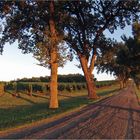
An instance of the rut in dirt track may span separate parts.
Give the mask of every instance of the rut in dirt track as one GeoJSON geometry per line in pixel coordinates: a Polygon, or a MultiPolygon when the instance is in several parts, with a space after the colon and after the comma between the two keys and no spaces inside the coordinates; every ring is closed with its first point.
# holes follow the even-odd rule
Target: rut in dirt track
{"type": "Polygon", "coordinates": [[[20,138],[24,139],[25,138],[27,139],[32,138],[49,139],[53,138],[64,139],[89,139],[93,138],[106,139],[140,139],[140,107],[134,91],[134,88],[133,83],[126,88],[121,91],[118,95],[111,97],[94,105],[90,105],[82,109],[82,110],[60,119],[52,123],[44,124],[43,126],[39,126],[35,128],[32,128],[24,130],[20,132],[1,137],[0,135],[0,138],[20,138]]]}

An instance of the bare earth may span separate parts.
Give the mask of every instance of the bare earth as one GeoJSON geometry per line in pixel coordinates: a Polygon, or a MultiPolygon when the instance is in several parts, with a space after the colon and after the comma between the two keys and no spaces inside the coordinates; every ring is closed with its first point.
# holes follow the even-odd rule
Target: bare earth
{"type": "Polygon", "coordinates": [[[140,139],[140,106],[135,93],[133,83],[126,88],[119,92],[119,94],[99,102],[93,105],[88,105],[90,106],[85,107],[79,111],[52,122],[31,128],[27,128],[17,132],[5,134],[0,134],[0,138],[17,138],[28,139],[32,138],[47,139],[52,139],[50,138],[59,139],[140,139]]]}

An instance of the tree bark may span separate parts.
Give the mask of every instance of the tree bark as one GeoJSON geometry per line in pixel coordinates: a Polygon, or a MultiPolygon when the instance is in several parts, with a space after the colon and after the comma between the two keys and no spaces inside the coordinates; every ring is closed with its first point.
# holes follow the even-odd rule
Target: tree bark
{"type": "Polygon", "coordinates": [[[81,56],[81,54],[79,57],[83,72],[84,72],[85,80],[86,78],[86,83],[88,91],[88,98],[91,99],[97,99],[98,97],[96,93],[96,87],[94,81],[93,75],[92,74],[92,70],[91,72],[89,67],[88,69],[88,62],[85,56],[81,56]]]}
{"type": "Polygon", "coordinates": [[[57,83],[57,79],[58,63],[57,47],[57,34],[55,25],[54,14],[54,1],[52,0],[50,2],[50,7],[49,5],[50,11],[50,17],[49,22],[51,37],[51,41],[50,56],[50,61],[51,73],[50,88],[50,101],[49,108],[56,109],[54,108],[58,108],[58,96],[57,98],[58,94],[57,83]]]}
{"type": "Polygon", "coordinates": [[[123,81],[121,80],[119,80],[120,85],[120,89],[124,88],[123,87],[123,81]]]}
{"type": "Polygon", "coordinates": [[[123,88],[126,88],[127,84],[127,80],[125,79],[124,78],[123,84],[123,88]]]}
{"type": "Polygon", "coordinates": [[[58,63],[56,62],[57,56],[57,50],[55,50],[51,52],[51,62],[52,60],[51,67],[51,74],[50,89],[50,103],[49,108],[58,108],[58,91],[57,87],[58,85],[57,81],[58,77],[57,73],[58,69],[58,63]]]}

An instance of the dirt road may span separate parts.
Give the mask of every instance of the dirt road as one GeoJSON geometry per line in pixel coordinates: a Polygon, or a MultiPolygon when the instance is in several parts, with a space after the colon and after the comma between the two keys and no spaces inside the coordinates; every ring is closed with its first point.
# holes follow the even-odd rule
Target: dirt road
{"type": "Polygon", "coordinates": [[[49,139],[53,138],[64,139],[91,139],[95,138],[102,139],[140,139],[140,106],[138,102],[137,98],[135,94],[133,84],[132,84],[127,87],[127,88],[120,91],[118,95],[111,97],[93,105],[90,105],[77,112],[50,123],[46,124],[44,124],[35,128],[33,128],[27,129],[17,133],[16,132],[11,134],[10,133],[6,135],[1,135],[0,138],[20,138],[24,139],[25,138],[27,139],[32,138],[49,139]]]}

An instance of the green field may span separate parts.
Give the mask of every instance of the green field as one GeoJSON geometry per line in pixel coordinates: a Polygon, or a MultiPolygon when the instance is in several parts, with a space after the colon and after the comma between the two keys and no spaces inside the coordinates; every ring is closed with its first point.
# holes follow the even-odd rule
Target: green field
{"type": "Polygon", "coordinates": [[[117,91],[119,90],[119,86],[117,85],[113,85],[109,87],[99,88],[98,87],[97,92],[100,97],[100,99],[96,100],[89,100],[86,98],[87,92],[85,88],[85,90],[83,89],[79,91],[71,92],[64,93],[64,92],[59,93],[59,98],[60,106],[59,108],[55,110],[51,109],[48,108],[49,99],[49,95],[47,95],[37,94],[40,96],[36,96],[36,94],[34,94],[31,96],[23,92],[24,93],[19,93],[20,96],[16,97],[12,96],[14,95],[10,93],[12,92],[7,92],[2,96],[0,98],[0,130],[4,130],[12,127],[16,127],[21,125],[26,124],[40,120],[44,119],[49,118],[57,114],[59,114],[73,110],[73,109],[81,107],[88,104],[96,102],[101,99],[112,95],[117,91]]]}

